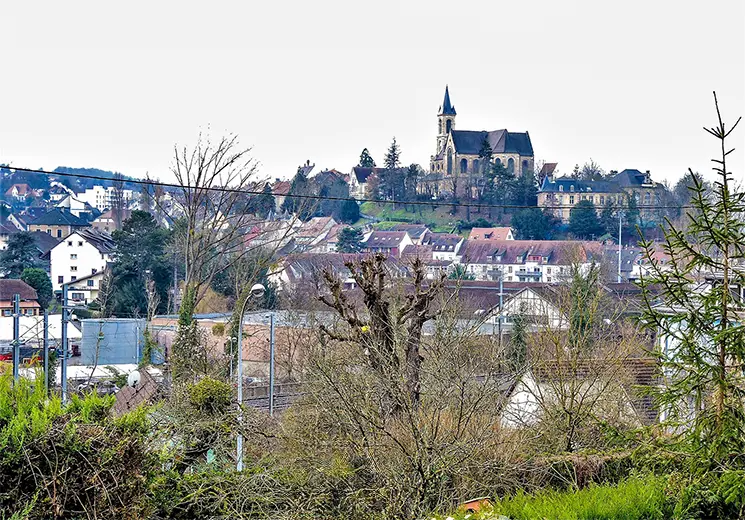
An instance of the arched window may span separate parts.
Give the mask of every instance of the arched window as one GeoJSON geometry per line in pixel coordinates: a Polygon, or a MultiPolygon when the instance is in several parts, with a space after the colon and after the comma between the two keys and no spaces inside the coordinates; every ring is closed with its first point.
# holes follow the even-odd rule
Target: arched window
{"type": "Polygon", "coordinates": [[[460,173],[467,173],[467,160],[465,159],[461,159],[460,164],[460,173]]]}
{"type": "Polygon", "coordinates": [[[451,131],[452,124],[452,120],[448,119],[446,122],[446,133],[450,133],[451,131]]]}
{"type": "Polygon", "coordinates": [[[529,164],[527,160],[523,160],[522,163],[522,173],[524,173],[528,170],[529,164]]]}
{"type": "Polygon", "coordinates": [[[443,129],[442,125],[442,121],[440,118],[438,125],[438,134],[442,134],[443,133],[442,130],[443,129]]]}
{"type": "Polygon", "coordinates": [[[644,203],[645,205],[649,205],[651,202],[651,194],[648,192],[646,192],[644,196],[644,203]]]}
{"type": "Polygon", "coordinates": [[[507,165],[507,169],[510,173],[514,173],[515,163],[514,159],[509,157],[507,165]]]}
{"type": "Polygon", "coordinates": [[[502,161],[501,158],[496,158],[495,164],[500,165],[502,165],[502,161]]]}
{"type": "Polygon", "coordinates": [[[453,172],[453,164],[452,149],[448,148],[447,153],[447,174],[451,175],[453,172]]]}
{"type": "Polygon", "coordinates": [[[475,173],[479,173],[480,169],[479,159],[474,159],[473,162],[472,172],[475,173]]]}

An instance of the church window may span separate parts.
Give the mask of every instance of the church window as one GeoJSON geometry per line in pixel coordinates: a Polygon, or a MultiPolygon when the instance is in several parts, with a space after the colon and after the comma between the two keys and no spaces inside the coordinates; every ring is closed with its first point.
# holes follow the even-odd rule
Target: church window
{"type": "Polygon", "coordinates": [[[452,124],[452,120],[448,119],[446,122],[446,133],[450,133],[451,131],[452,124]]]}
{"type": "Polygon", "coordinates": [[[460,164],[460,173],[467,173],[467,160],[465,159],[461,159],[460,164]]]}
{"type": "Polygon", "coordinates": [[[510,173],[514,173],[515,166],[515,162],[513,158],[509,158],[508,161],[507,165],[507,169],[510,173]]]}
{"type": "Polygon", "coordinates": [[[453,162],[452,149],[448,148],[447,153],[447,174],[450,174],[449,175],[453,173],[453,162]]]}
{"type": "Polygon", "coordinates": [[[649,192],[646,192],[644,196],[644,203],[645,205],[649,205],[651,202],[651,196],[649,192]]]}
{"type": "Polygon", "coordinates": [[[439,120],[439,129],[438,133],[440,134],[444,133],[442,131],[443,126],[442,128],[442,120],[439,120]]]}
{"type": "Polygon", "coordinates": [[[528,162],[527,160],[523,160],[522,163],[522,171],[523,173],[527,171],[528,169],[528,162]]]}
{"type": "Polygon", "coordinates": [[[480,165],[479,166],[479,161],[478,159],[474,159],[473,163],[473,167],[472,169],[473,173],[478,173],[480,165]]]}
{"type": "Polygon", "coordinates": [[[501,158],[497,158],[495,164],[500,165],[502,164],[502,162],[501,158]]]}

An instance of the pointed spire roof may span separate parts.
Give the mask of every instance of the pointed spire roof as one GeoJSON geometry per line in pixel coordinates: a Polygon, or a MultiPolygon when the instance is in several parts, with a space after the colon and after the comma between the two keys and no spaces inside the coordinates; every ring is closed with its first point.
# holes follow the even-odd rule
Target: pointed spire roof
{"type": "Polygon", "coordinates": [[[456,115],[455,107],[451,103],[450,99],[448,86],[446,85],[444,100],[440,110],[440,115],[456,115]]]}

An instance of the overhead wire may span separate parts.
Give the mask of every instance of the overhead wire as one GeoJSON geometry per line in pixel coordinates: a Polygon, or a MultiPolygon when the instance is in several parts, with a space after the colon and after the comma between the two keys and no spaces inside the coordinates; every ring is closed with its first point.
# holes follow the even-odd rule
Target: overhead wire
{"type": "MultiPolygon", "coordinates": [[[[472,208],[481,209],[528,209],[537,208],[550,210],[557,209],[573,209],[575,204],[554,204],[541,206],[512,204],[493,204],[446,202],[438,200],[426,201],[417,200],[413,201],[405,201],[390,199],[341,197],[325,195],[305,194],[288,194],[284,196],[300,199],[335,201],[352,201],[360,203],[368,202],[378,204],[411,205],[472,208]]],[[[125,177],[119,179],[105,176],[80,173],[59,172],[10,166],[5,167],[10,170],[54,176],[78,178],[111,182],[115,181],[131,184],[169,188],[182,190],[197,189],[207,191],[252,195],[264,195],[264,191],[216,186],[186,186],[176,183],[169,183],[147,179],[136,179],[125,177]]],[[[695,207],[687,203],[683,205],[658,204],[637,204],[636,209],[642,210],[657,209],[691,209],[695,207]]],[[[562,195],[583,195],[583,192],[561,192],[562,195]]],[[[616,206],[616,208],[629,209],[630,206],[616,206]]]]}

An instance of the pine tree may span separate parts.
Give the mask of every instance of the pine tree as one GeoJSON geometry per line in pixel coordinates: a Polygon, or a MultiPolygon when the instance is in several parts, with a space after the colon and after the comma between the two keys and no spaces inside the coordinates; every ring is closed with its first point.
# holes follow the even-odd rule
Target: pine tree
{"type": "Polygon", "coordinates": [[[570,211],[569,231],[576,237],[585,239],[602,236],[604,230],[598,217],[596,208],[592,201],[588,200],[580,200],[570,211]]]}
{"type": "Polygon", "coordinates": [[[400,157],[401,153],[400,148],[396,141],[396,138],[394,137],[390,146],[385,155],[384,161],[384,165],[386,169],[397,169],[400,165],[400,157]]]}
{"type": "Polygon", "coordinates": [[[10,235],[8,240],[6,249],[0,252],[0,275],[10,278],[19,278],[25,268],[40,266],[38,247],[37,249],[33,236],[27,232],[20,232],[10,235]]]}
{"type": "Polygon", "coordinates": [[[375,162],[369,152],[367,148],[364,148],[360,156],[360,160],[358,166],[361,167],[371,168],[376,166],[375,162]]]}
{"type": "Polygon", "coordinates": [[[346,227],[339,231],[337,239],[337,251],[343,253],[358,253],[362,251],[364,247],[362,243],[363,235],[361,230],[350,227],[346,227]]]}
{"type": "Polygon", "coordinates": [[[311,217],[313,213],[309,204],[307,203],[308,199],[297,197],[297,195],[309,195],[310,187],[307,177],[302,168],[298,168],[297,174],[293,178],[289,192],[284,201],[281,207],[282,211],[288,213],[297,215],[302,220],[307,220],[311,217]]]}
{"type": "Polygon", "coordinates": [[[641,282],[647,304],[644,320],[655,328],[664,350],[661,355],[666,384],[659,396],[661,409],[700,455],[699,466],[721,467],[736,461],[735,454],[745,453],[745,381],[742,368],[745,364],[745,329],[742,325],[742,303],[731,289],[745,284],[745,269],[741,260],[745,257],[745,193],[733,191],[733,173],[727,170],[727,157],[735,150],[729,150],[726,141],[741,119],[729,128],[723,122],[715,93],[714,97],[718,121],[716,127],[704,129],[717,139],[720,155],[714,168],[718,178],[710,194],[701,179],[692,173],[690,224],[686,229],[677,227],[668,219],[664,228],[663,250],[669,257],[664,266],[657,259],[655,243],[644,241],[645,257],[650,266],[650,274],[643,276],[641,282]],[[698,278],[702,273],[709,281],[709,290],[701,290],[698,278]]]}

